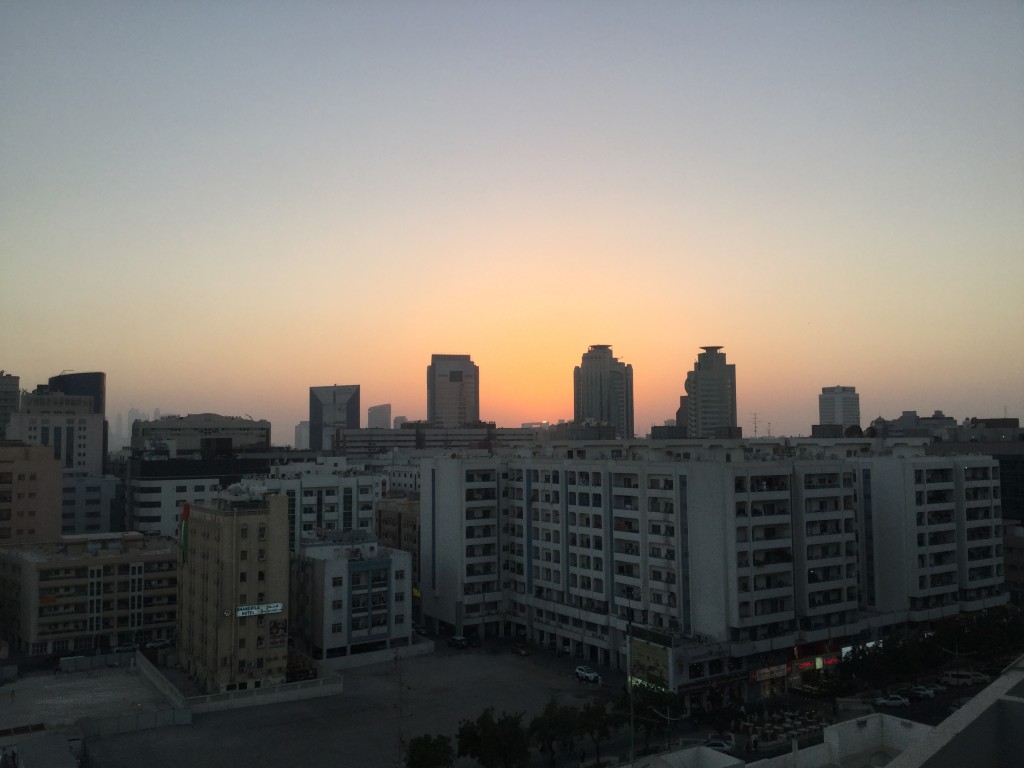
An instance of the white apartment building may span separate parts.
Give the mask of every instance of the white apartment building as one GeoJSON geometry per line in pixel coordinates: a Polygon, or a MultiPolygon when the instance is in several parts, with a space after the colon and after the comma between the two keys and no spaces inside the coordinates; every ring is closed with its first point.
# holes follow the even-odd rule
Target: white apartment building
{"type": "Polygon", "coordinates": [[[298,650],[308,654],[323,667],[347,666],[360,654],[410,645],[413,611],[411,557],[408,552],[383,547],[375,537],[363,531],[350,531],[327,536],[323,539],[303,542],[299,551],[292,556],[290,581],[292,636],[298,650]]]}
{"type": "Polygon", "coordinates": [[[355,531],[373,532],[377,503],[385,496],[388,485],[386,474],[373,470],[367,471],[362,465],[349,463],[344,457],[319,457],[313,462],[300,462],[271,466],[268,475],[246,478],[240,485],[254,493],[263,492],[281,494],[288,498],[289,549],[295,553],[304,541],[316,539],[320,535],[332,532],[355,531]]]}
{"type": "Polygon", "coordinates": [[[61,510],[61,535],[107,533],[111,531],[114,523],[113,516],[119,481],[114,475],[94,475],[84,471],[64,471],[63,476],[61,510]]]}
{"type": "Polygon", "coordinates": [[[74,395],[38,393],[24,394],[21,399],[21,410],[10,415],[7,431],[7,440],[20,440],[32,445],[51,447],[54,456],[65,470],[84,470],[96,475],[103,475],[104,453],[104,417],[102,413],[94,413],[93,397],[74,395]]]}
{"type": "Polygon", "coordinates": [[[822,663],[835,663],[838,648],[897,623],[946,615],[933,598],[948,600],[947,611],[971,610],[1003,603],[997,468],[988,457],[924,457],[922,442],[894,447],[878,439],[820,441],[738,441],[558,443],[503,457],[431,459],[422,464],[421,576],[423,615],[462,634],[471,626],[485,633],[515,634],[600,664],[625,667],[630,633],[664,654],[665,680],[678,690],[707,690],[728,685],[740,695],[748,676],[768,691],[780,666],[828,656],[822,663]]]}
{"type": "Polygon", "coordinates": [[[977,611],[1005,603],[1002,519],[998,461],[985,456],[909,456],[902,458],[875,457],[858,459],[858,491],[861,501],[866,607],[882,613],[901,612],[912,621],[925,621],[966,611],[977,611]]]}
{"type": "Polygon", "coordinates": [[[832,387],[823,387],[819,398],[819,425],[838,425],[844,429],[860,425],[860,414],[859,395],[854,387],[848,386],[836,386],[832,387]]]}

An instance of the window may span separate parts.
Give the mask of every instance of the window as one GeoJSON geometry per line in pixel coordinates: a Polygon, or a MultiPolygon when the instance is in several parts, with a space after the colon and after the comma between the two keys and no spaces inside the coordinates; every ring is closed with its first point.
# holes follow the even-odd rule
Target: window
{"type": "Polygon", "coordinates": [[[332,580],[332,587],[339,587],[343,586],[343,577],[334,577],[332,580]]]}
{"type": "Polygon", "coordinates": [[[258,529],[258,540],[262,541],[266,539],[266,526],[260,525],[258,529]]]}
{"type": "Polygon", "coordinates": [[[262,582],[265,581],[265,572],[261,570],[259,571],[258,572],[258,581],[262,582]]]}
{"type": "Polygon", "coordinates": [[[266,559],[266,552],[263,548],[258,551],[258,558],[261,562],[262,561],[266,559]]]}
{"type": "Polygon", "coordinates": [[[243,583],[247,581],[247,572],[243,571],[239,573],[239,579],[240,583],[243,583]]]}
{"type": "Polygon", "coordinates": [[[240,560],[244,561],[247,560],[247,550],[241,550],[240,553],[240,560]]]}
{"type": "Polygon", "coordinates": [[[404,569],[400,569],[395,571],[395,581],[402,580],[405,578],[405,573],[404,569]]]}
{"type": "Polygon", "coordinates": [[[395,618],[395,624],[404,624],[404,615],[402,614],[397,614],[395,618]]]}
{"type": "Polygon", "coordinates": [[[331,632],[334,634],[339,634],[344,631],[342,623],[333,623],[331,626],[331,632]]]}
{"type": "Polygon", "coordinates": [[[404,600],[404,592],[399,591],[395,593],[395,602],[403,602],[404,600]]]}
{"type": "Polygon", "coordinates": [[[238,643],[238,648],[240,649],[244,649],[246,644],[246,639],[244,638],[239,638],[238,643]]]}
{"type": "Polygon", "coordinates": [[[242,525],[240,529],[240,538],[245,539],[248,537],[248,528],[246,525],[242,525]]]}
{"type": "Polygon", "coordinates": [[[238,672],[245,672],[246,667],[246,663],[243,659],[238,662],[238,672]]]}
{"type": "Polygon", "coordinates": [[[339,610],[343,608],[343,600],[332,600],[332,609],[339,610]]]}

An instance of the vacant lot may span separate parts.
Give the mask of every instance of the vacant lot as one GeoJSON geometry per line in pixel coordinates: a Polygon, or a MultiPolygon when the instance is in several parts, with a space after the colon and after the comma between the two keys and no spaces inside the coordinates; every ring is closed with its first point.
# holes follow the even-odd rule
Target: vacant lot
{"type": "Polygon", "coordinates": [[[91,768],[181,768],[223,768],[227,766],[331,766],[398,766],[401,740],[428,733],[454,736],[460,720],[474,718],[488,706],[514,712],[525,711],[528,718],[540,711],[552,693],[579,707],[599,690],[594,686],[578,683],[573,676],[575,662],[542,654],[525,658],[486,650],[455,651],[442,648],[436,654],[344,672],[344,692],[336,697],[195,716],[192,726],[160,729],[88,741],[91,768]]]}

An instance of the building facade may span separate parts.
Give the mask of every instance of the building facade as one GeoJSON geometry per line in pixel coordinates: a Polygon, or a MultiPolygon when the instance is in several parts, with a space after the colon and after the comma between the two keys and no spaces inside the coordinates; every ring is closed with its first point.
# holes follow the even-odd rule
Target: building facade
{"type": "Polygon", "coordinates": [[[19,411],[21,394],[19,377],[0,370],[0,440],[5,439],[7,425],[11,415],[19,411]]]}
{"type": "Polygon", "coordinates": [[[145,453],[166,455],[171,458],[201,457],[206,458],[229,457],[240,451],[269,450],[271,443],[271,425],[270,421],[207,413],[182,416],[168,415],[152,421],[135,421],[131,426],[131,447],[133,454],[140,455],[145,453]]]}
{"type": "Polygon", "coordinates": [[[420,533],[422,606],[426,619],[461,633],[512,634],[597,663],[624,668],[631,637],[643,640],[671,689],[692,693],[694,706],[726,691],[739,701],[771,694],[776,671],[799,669],[803,661],[837,663],[839,647],[872,638],[905,621],[923,622],[1003,604],[997,464],[987,457],[926,457],[923,443],[896,448],[877,440],[832,441],[726,441],[557,443],[530,456],[434,459],[423,462],[420,533]]]}
{"type": "Polygon", "coordinates": [[[613,425],[615,438],[631,439],[634,435],[633,373],[631,365],[621,362],[613,356],[610,345],[592,345],[582,357],[581,364],[574,368],[574,420],[578,425],[590,422],[613,425]]]}
{"type": "Polygon", "coordinates": [[[375,537],[365,532],[337,533],[316,542],[305,542],[292,559],[291,588],[291,606],[292,634],[297,648],[319,662],[402,646],[409,645],[412,632],[412,593],[411,558],[407,552],[383,547],[375,537]]]}
{"type": "Polygon", "coordinates": [[[823,387],[818,399],[819,425],[834,425],[846,429],[860,426],[860,414],[859,395],[854,387],[846,386],[823,387]]]}
{"type": "Polygon", "coordinates": [[[391,429],[391,404],[383,404],[369,407],[367,417],[367,428],[372,429],[391,429]]]}
{"type": "Polygon", "coordinates": [[[61,533],[61,491],[62,473],[61,466],[48,447],[34,446],[18,441],[0,441],[0,544],[56,541],[61,533]]]}
{"type": "Polygon", "coordinates": [[[686,437],[694,439],[734,438],[740,436],[737,419],[737,398],[735,365],[727,363],[725,354],[720,352],[721,346],[704,346],[698,356],[693,369],[687,373],[685,384],[686,399],[677,415],[677,424],[682,425],[679,420],[685,418],[686,437]]]}
{"type": "Polygon", "coordinates": [[[479,399],[480,387],[479,368],[472,361],[470,355],[433,354],[427,370],[427,421],[432,426],[446,428],[457,428],[477,424],[480,420],[480,410],[479,399]]]}
{"type": "Polygon", "coordinates": [[[174,637],[177,607],[177,553],[172,540],[131,532],[58,538],[48,543],[0,547],[0,631],[17,651],[33,655],[67,655],[109,650],[118,646],[135,645],[174,637]]]}
{"type": "Polygon", "coordinates": [[[332,449],[331,437],[336,429],[360,429],[360,385],[310,386],[309,427],[309,449],[318,451],[332,449]]]}
{"type": "Polygon", "coordinates": [[[20,440],[33,445],[49,447],[63,468],[70,470],[84,470],[99,476],[104,472],[105,421],[102,413],[95,413],[93,397],[49,392],[43,389],[21,397],[21,411],[11,415],[7,430],[8,440],[20,440]]]}
{"type": "Polygon", "coordinates": [[[179,586],[178,643],[181,664],[206,693],[251,689],[285,682],[287,667],[289,564],[286,498],[279,495],[253,496],[245,493],[223,494],[207,505],[184,508],[179,543],[181,558],[179,586]]]}

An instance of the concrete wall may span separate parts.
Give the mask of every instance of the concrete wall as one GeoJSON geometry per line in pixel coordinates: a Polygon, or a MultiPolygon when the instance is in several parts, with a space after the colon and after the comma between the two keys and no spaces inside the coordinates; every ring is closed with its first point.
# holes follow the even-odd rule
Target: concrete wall
{"type": "Polygon", "coordinates": [[[318,672],[329,674],[336,670],[356,668],[389,661],[394,661],[396,657],[401,658],[410,658],[433,653],[435,647],[433,641],[418,637],[417,641],[412,645],[353,655],[316,661],[318,672]]]}
{"type": "Polygon", "coordinates": [[[192,724],[192,712],[185,708],[169,708],[161,710],[126,714],[104,718],[82,718],[78,724],[85,736],[114,735],[155,728],[192,724]]]}
{"type": "Polygon", "coordinates": [[[270,704],[332,696],[341,693],[343,689],[343,678],[336,676],[307,681],[215,694],[187,698],[186,702],[192,713],[202,713],[270,704]]]}
{"type": "Polygon", "coordinates": [[[137,652],[134,654],[137,667],[144,677],[159,691],[164,695],[173,706],[181,708],[186,706],[184,695],[160,673],[142,653],[137,652]]]}

